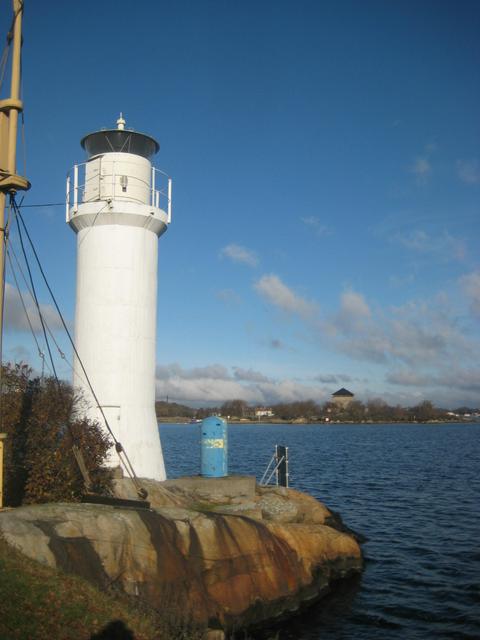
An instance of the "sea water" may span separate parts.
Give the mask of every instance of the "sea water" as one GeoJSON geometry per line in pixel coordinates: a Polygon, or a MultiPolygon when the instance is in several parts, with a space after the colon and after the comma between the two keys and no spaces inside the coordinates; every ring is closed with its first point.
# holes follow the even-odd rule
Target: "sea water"
{"type": "MultiPolygon", "coordinates": [[[[254,475],[260,479],[272,455],[275,443],[289,446],[290,484],[293,488],[310,493],[342,516],[346,525],[369,538],[362,546],[366,561],[365,570],[361,577],[341,583],[332,594],[278,630],[278,640],[401,639],[479,639],[480,635],[480,428],[478,424],[317,425],[229,425],[229,473],[254,475]]],[[[198,474],[200,466],[199,425],[162,425],[160,430],[168,477],[198,474]]]]}

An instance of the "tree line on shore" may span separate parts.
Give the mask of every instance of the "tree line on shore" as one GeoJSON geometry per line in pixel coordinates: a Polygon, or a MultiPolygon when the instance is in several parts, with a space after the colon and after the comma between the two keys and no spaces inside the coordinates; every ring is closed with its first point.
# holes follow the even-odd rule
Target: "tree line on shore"
{"type": "Polygon", "coordinates": [[[258,407],[250,405],[241,399],[235,399],[226,402],[217,407],[204,407],[197,409],[173,402],[156,401],[156,410],[158,418],[177,418],[202,419],[213,414],[232,419],[282,421],[304,420],[314,422],[327,422],[331,421],[352,422],[425,422],[438,420],[443,421],[451,420],[456,415],[474,414],[478,410],[461,407],[452,411],[435,407],[431,401],[425,400],[413,406],[405,407],[398,405],[392,406],[380,399],[369,400],[365,403],[357,400],[353,400],[343,406],[331,401],[320,404],[312,400],[299,401],[288,403],[280,403],[269,406],[269,410],[274,415],[258,415],[258,407]]]}

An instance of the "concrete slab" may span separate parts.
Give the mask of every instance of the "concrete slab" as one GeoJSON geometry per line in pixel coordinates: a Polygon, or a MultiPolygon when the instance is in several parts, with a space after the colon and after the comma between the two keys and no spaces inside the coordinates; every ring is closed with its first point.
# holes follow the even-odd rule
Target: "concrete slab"
{"type": "Polygon", "coordinates": [[[167,480],[161,483],[163,487],[174,493],[178,493],[213,502],[230,502],[232,499],[240,497],[253,499],[255,496],[256,482],[256,478],[252,476],[237,476],[234,475],[221,478],[209,478],[202,476],[184,477],[175,479],[167,480]]]}

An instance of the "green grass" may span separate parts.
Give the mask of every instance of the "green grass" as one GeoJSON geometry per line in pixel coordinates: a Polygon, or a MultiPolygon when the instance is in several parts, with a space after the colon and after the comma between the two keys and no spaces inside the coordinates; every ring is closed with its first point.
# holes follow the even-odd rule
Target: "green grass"
{"type": "Polygon", "coordinates": [[[136,640],[194,640],[201,637],[200,633],[192,630],[183,625],[173,627],[163,616],[146,606],[142,607],[123,594],[102,592],[81,578],[56,571],[29,559],[8,545],[0,537],[0,640],[87,640],[113,620],[121,620],[133,633],[136,640]]]}

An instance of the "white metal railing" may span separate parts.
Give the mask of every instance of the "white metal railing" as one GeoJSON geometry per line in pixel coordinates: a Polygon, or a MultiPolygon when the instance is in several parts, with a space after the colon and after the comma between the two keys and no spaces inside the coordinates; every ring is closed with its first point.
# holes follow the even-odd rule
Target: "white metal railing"
{"type": "Polygon", "coordinates": [[[172,178],[162,171],[152,166],[151,171],[151,205],[162,209],[166,208],[167,216],[167,223],[170,224],[172,212],[172,178]],[[156,185],[158,184],[157,175],[160,177],[161,185],[157,190],[156,185]],[[161,203],[165,203],[164,207],[161,203]]]}
{"type": "Polygon", "coordinates": [[[279,486],[279,485],[287,487],[289,486],[289,472],[288,447],[275,445],[275,451],[259,483],[262,486],[267,486],[275,474],[276,480],[276,485],[279,486]]]}
{"type": "Polygon", "coordinates": [[[74,165],[67,175],[66,184],[66,221],[70,222],[70,212],[76,213],[80,204],[87,201],[106,200],[113,200],[134,201],[164,210],[167,214],[167,223],[170,224],[172,216],[172,178],[164,172],[151,166],[150,183],[136,176],[125,174],[125,171],[117,171],[116,162],[108,161],[108,173],[102,174],[101,158],[99,158],[98,169],[87,162],[74,165]],[[144,190],[148,198],[141,198],[133,196],[131,188],[129,194],[127,185],[133,186],[135,190],[144,190]],[[91,170],[87,179],[87,166],[91,170]]]}

